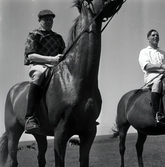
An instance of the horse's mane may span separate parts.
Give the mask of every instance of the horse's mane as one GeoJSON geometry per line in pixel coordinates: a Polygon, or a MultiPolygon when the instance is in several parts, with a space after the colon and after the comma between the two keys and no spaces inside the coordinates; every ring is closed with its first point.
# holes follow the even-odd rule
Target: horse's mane
{"type": "Polygon", "coordinates": [[[71,28],[69,32],[69,35],[67,41],[67,48],[69,48],[72,44],[74,40],[76,37],[76,32],[77,26],[79,19],[79,15],[75,20],[74,24],[71,28]]]}
{"type": "Polygon", "coordinates": [[[81,13],[82,4],[83,0],[74,0],[73,3],[73,7],[77,7],[80,13],[81,13]]]}
{"type": "MultiPolygon", "coordinates": [[[[69,32],[67,41],[67,45],[65,51],[67,51],[73,43],[77,36],[78,35],[80,34],[77,34],[77,26],[80,18],[80,14],[74,21],[74,23],[69,32]]],[[[114,2],[112,6],[113,8],[111,12],[112,13],[111,15],[115,14],[121,7],[124,2],[126,1],[124,0],[119,0],[115,2],[114,2]]],[[[79,12],[80,13],[81,13],[82,7],[82,5],[84,0],[73,0],[73,4],[72,7],[77,7],[77,8],[79,12]]],[[[86,0],[88,1],[90,0],[86,0]]]]}
{"type": "MultiPolygon", "coordinates": [[[[69,35],[67,41],[67,48],[66,49],[70,47],[75,39],[77,35],[76,32],[77,26],[79,19],[80,16],[78,16],[74,21],[74,23],[69,32],[69,35]]],[[[73,3],[72,7],[77,7],[78,10],[80,14],[81,12],[82,4],[83,0],[74,0],[73,3]]]]}

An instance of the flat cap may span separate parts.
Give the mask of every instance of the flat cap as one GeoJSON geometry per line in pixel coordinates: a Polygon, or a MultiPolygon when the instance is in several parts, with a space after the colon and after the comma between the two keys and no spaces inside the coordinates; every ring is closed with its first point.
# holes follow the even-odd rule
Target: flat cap
{"type": "Polygon", "coordinates": [[[55,15],[51,10],[45,9],[46,10],[41,10],[38,15],[38,18],[41,18],[45,16],[53,16],[54,19],[55,15]]]}

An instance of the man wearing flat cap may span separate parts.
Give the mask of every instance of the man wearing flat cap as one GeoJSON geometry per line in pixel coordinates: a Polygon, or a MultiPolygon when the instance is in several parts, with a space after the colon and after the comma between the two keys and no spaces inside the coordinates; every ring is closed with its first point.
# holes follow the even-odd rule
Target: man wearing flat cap
{"type": "Polygon", "coordinates": [[[39,127],[39,124],[37,120],[34,116],[35,107],[38,102],[40,97],[39,96],[42,84],[43,84],[45,70],[49,67],[52,67],[58,64],[60,60],[63,55],[62,53],[63,53],[65,46],[64,40],[63,40],[62,36],[52,31],[53,21],[54,17],[55,19],[55,14],[51,11],[46,9],[39,12],[38,16],[38,20],[40,25],[40,27],[29,33],[25,46],[25,59],[24,64],[30,66],[30,70],[29,74],[30,78],[31,78],[29,91],[28,96],[27,108],[27,112],[25,116],[26,123],[25,124],[25,132],[28,133],[32,133],[36,131],[39,127]]]}

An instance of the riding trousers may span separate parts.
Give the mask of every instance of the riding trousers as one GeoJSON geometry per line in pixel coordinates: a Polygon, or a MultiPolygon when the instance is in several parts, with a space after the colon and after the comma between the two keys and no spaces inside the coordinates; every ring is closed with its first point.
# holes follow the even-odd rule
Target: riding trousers
{"type": "Polygon", "coordinates": [[[39,65],[34,64],[30,65],[30,68],[29,75],[31,79],[31,81],[29,81],[39,86],[41,86],[43,82],[44,78],[44,73],[45,71],[48,67],[44,65],[39,65]]]}
{"type": "MultiPolygon", "coordinates": [[[[161,84],[161,82],[163,75],[160,75],[153,80],[154,81],[149,82],[148,87],[152,88],[151,89],[151,92],[160,93],[161,93],[161,87],[162,89],[161,84]]],[[[148,82],[147,80],[146,84],[148,82]]]]}

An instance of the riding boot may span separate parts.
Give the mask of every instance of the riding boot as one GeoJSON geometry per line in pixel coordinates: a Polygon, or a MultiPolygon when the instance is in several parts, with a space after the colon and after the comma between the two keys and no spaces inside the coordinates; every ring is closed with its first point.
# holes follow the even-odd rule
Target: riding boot
{"type": "Polygon", "coordinates": [[[34,117],[34,113],[36,106],[39,101],[40,97],[40,93],[41,89],[40,86],[39,86],[35,84],[31,83],[30,85],[28,97],[27,107],[27,111],[25,112],[27,112],[25,116],[26,123],[25,124],[25,133],[31,133],[37,129],[39,129],[39,124],[38,120],[34,117]]]}
{"type": "Polygon", "coordinates": [[[160,103],[161,95],[160,93],[152,92],[151,95],[152,105],[152,109],[153,115],[157,123],[164,123],[165,125],[165,118],[163,114],[159,111],[160,107],[160,103]]]}

